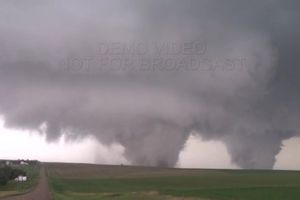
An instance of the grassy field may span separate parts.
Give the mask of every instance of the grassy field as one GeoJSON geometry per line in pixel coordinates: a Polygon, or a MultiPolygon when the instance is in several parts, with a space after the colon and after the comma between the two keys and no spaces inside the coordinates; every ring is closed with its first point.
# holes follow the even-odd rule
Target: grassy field
{"type": "Polygon", "coordinates": [[[18,183],[12,180],[8,182],[8,184],[4,186],[0,186],[0,198],[3,197],[8,196],[25,193],[26,192],[33,188],[36,183],[37,183],[39,177],[40,171],[40,165],[38,164],[39,165],[20,166],[21,169],[25,170],[28,177],[28,181],[26,182],[18,183]]]}
{"type": "Polygon", "coordinates": [[[50,163],[46,165],[50,186],[54,195],[55,200],[94,200],[103,199],[130,200],[134,199],[153,200],[159,200],[194,199],[227,200],[300,200],[300,172],[281,171],[237,170],[210,170],[176,169],[138,167],[116,166],[109,166],[74,164],[60,164],[50,163]]]}

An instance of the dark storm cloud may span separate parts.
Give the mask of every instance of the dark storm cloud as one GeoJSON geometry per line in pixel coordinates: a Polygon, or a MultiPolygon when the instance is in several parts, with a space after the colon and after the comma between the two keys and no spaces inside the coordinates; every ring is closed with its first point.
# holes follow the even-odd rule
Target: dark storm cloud
{"type": "Polygon", "coordinates": [[[25,2],[11,1],[2,1],[0,9],[0,112],[5,118],[7,126],[24,129],[39,130],[45,125],[48,140],[54,140],[64,133],[71,137],[82,137],[93,134],[103,144],[120,143],[125,147],[125,157],[134,164],[171,166],[175,164],[184,143],[194,129],[205,139],[220,140],[226,144],[234,162],[243,168],[271,168],[275,161],[275,156],[280,150],[282,140],[293,137],[299,133],[299,62],[299,42],[295,40],[299,34],[299,15],[297,11],[300,6],[296,1],[239,1],[235,0],[220,2],[208,0],[196,1],[126,1],[29,1],[25,2]]]}

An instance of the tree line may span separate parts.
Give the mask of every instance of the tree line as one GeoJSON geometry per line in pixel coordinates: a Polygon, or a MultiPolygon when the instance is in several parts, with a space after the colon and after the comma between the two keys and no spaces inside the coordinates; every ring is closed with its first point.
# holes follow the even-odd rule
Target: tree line
{"type": "Polygon", "coordinates": [[[13,168],[9,166],[2,166],[4,167],[0,167],[0,185],[5,185],[9,182],[7,181],[14,180],[16,177],[21,176],[26,176],[26,172],[24,170],[16,168],[13,168]]]}

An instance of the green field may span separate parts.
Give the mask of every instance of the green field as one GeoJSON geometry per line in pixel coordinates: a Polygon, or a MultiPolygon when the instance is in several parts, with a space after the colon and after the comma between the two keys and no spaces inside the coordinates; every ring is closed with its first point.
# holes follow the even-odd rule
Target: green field
{"type": "Polygon", "coordinates": [[[36,165],[20,166],[15,168],[19,168],[22,169],[25,171],[28,178],[28,181],[20,183],[21,182],[18,183],[13,180],[9,181],[7,185],[3,186],[0,186],[0,198],[3,197],[8,196],[25,193],[31,190],[36,184],[39,178],[40,172],[40,165],[38,164],[34,164],[36,165]]]}
{"type": "Polygon", "coordinates": [[[48,163],[46,165],[50,186],[56,200],[89,200],[108,199],[125,200],[133,199],[154,200],[197,199],[224,200],[300,200],[300,172],[284,171],[242,170],[205,170],[183,169],[150,168],[144,167],[114,166],[89,165],[79,164],[62,164],[48,163]]]}

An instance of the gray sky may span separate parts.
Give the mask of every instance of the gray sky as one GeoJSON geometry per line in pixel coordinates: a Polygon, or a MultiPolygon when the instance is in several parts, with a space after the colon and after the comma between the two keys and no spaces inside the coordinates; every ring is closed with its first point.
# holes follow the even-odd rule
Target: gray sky
{"type": "MultiPolygon", "coordinates": [[[[299,43],[296,39],[299,34],[299,3],[293,0],[283,1],[276,0],[250,1],[231,0],[224,2],[213,0],[192,0],[184,1],[174,0],[156,1],[118,0],[109,2],[105,1],[43,1],[31,0],[26,2],[12,1],[0,1],[0,113],[3,117],[6,128],[35,132],[44,136],[48,143],[38,148],[45,149],[52,145],[59,144],[62,134],[66,140],[79,143],[89,141],[95,146],[88,151],[94,151],[95,162],[122,162],[126,160],[131,164],[158,166],[176,166],[188,161],[190,154],[197,160],[209,160],[201,152],[214,146],[222,152],[217,160],[221,160],[227,166],[234,166],[244,168],[270,168],[281,166],[277,161],[281,159],[287,163],[287,153],[280,155],[283,143],[287,145],[285,152],[297,152],[294,146],[299,135],[299,78],[300,72],[299,43]],[[115,153],[111,161],[106,161],[106,156],[115,153]]],[[[69,150],[61,148],[61,156],[69,150]]],[[[46,157],[52,155],[50,150],[46,157]]]]}

